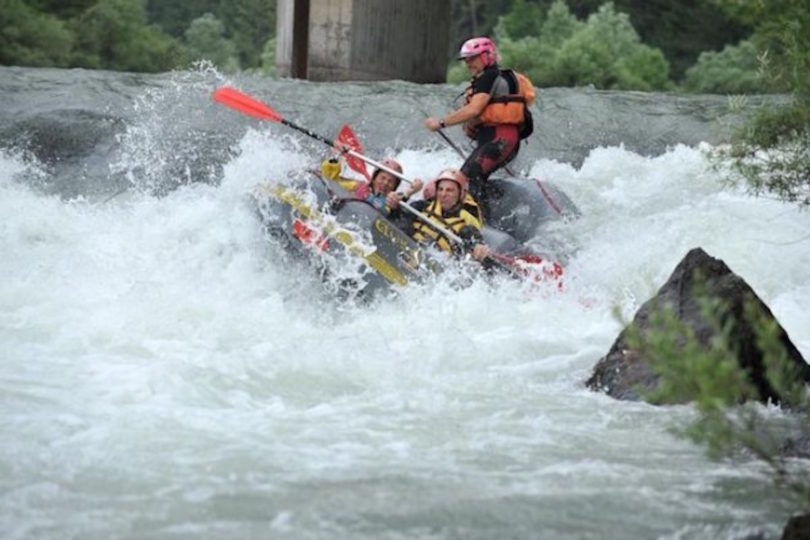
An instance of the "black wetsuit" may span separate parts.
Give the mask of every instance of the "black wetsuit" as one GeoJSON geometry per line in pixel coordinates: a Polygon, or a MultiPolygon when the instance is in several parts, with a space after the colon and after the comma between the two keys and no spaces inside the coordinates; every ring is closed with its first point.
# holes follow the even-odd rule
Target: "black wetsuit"
{"type": "MultiPolygon", "coordinates": [[[[469,178],[471,195],[486,208],[486,200],[484,188],[484,183],[494,171],[511,161],[517,154],[520,142],[519,126],[514,124],[501,124],[495,125],[477,126],[475,133],[476,146],[460,169],[469,178]]],[[[517,93],[517,88],[510,88],[510,83],[505,77],[501,76],[500,68],[495,64],[484,69],[471,83],[471,96],[478,93],[486,93],[494,97],[517,93]]]]}

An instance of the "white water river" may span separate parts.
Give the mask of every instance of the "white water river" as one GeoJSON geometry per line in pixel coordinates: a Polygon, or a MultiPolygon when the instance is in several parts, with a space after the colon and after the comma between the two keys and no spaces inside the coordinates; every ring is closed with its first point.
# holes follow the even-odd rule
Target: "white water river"
{"type": "MultiPolygon", "coordinates": [[[[643,157],[618,148],[594,149],[579,169],[552,161],[533,162],[530,173],[562,186],[583,212],[580,220],[557,224],[546,232],[570,248],[566,293],[528,291],[513,282],[455,290],[443,283],[428,284],[366,307],[341,305],[324,296],[306,269],[280,263],[279,253],[264,240],[244,195],[257,183],[318,162],[318,157],[295,151],[280,130],[248,131],[218,185],[191,184],[159,198],[134,190],[104,202],[46,196],[17,180],[38,167],[11,152],[0,153],[0,533],[2,539],[220,538],[341,539],[661,539],[776,538],[795,505],[780,496],[762,465],[746,460],[711,462],[702,449],[669,433],[693,417],[691,406],[661,407],[618,401],[585,389],[583,382],[622,328],[613,309],[628,317],[661,286],[688,249],[699,246],[744,278],[770,307],[806,359],[810,357],[810,215],[791,206],[721,185],[699,149],[677,146],[659,157],[643,157]]],[[[411,150],[397,154],[409,175],[425,177],[454,160],[453,154],[411,150]]]]}

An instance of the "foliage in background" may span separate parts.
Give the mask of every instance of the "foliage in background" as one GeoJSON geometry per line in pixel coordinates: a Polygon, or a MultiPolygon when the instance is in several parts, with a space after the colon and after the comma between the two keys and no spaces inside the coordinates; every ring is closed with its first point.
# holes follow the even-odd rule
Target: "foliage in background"
{"type": "Polygon", "coordinates": [[[31,7],[23,0],[4,0],[4,9],[0,9],[0,64],[17,64],[33,66],[45,66],[64,67],[69,65],[71,51],[75,37],[62,20],[55,16],[47,13],[42,13],[31,7]]]}
{"type": "Polygon", "coordinates": [[[766,3],[755,0],[714,0],[734,16],[755,27],[750,40],[756,50],[763,79],[771,81],[772,88],[792,93],[793,101],[786,106],[757,111],[750,122],[737,134],[731,148],[718,150],[715,155],[722,160],[731,160],[732,170],[737,176],[728,176],[731,181],[741,178],[755,194],[771,193],[783,200],[795,203],[804,208],[810,208],[810,11],[805,0],[772,0],[766,3]]]}
{"type": "Polygon", "coordinates": [[[191,22],[209,12],[218,18],[221,0],[200,0],[188,1],[166,0],[147,0],[146,6],[151,22],[156,24],[169,35],[175,38],[181,38],[191,22]]]}
{"type": "Polygon", "coordinates": [[[503,31],[514,39],[518,39],[528,37],[540,36],[542,31],[542,25],[546,9],[538,2],[532,2],[528,0],[513,0],[509,11],[499,19],[499,24],[503,26],[503,31]]]}
{"type": "Polygon", "coordinates": [[[758,51],[752,40],[745,40],[736,45],[728,45],[720,52],[705,52],[700,55],[696,64],[687,70],[683,88],[688,91],[699,93],[721,93],[740,94],[784,91],[775,81],[769,80],[766,73],[762,70],[758,51]]]}
{"type": "Polygon", "coordinates": [[[0,64],[13,65],[98,68],[124,71],[159,72],[185,66],[191,61],[207,59],[225,70],[261,67],[265,44],[275,33],[275,0],[103,0],[4,0],[0,12],[0,64]]]}
{"type": "Polygon", "coordinates": [[[804,471],[792,469],[782,449],[793,438],[810,434],[810,398],[795,365],[790,362],[787,352],[780,340],[780,329],[777,321],[766,316],[755,302],[745,302],[742,317],[755,329],[757,346],[763,354],[766,376],[771,385],[782,398],[787,411],[768,411],[758,400],[762,399],[737,360],[739,352],[730,345],[737,325],[727,305],[718,299],[698,293],[703,318],[712,324],[714,335],[708,346],[700,344],[692,329],[679,320],[670,308],[660,308],[650,318],[650,329],[643,335],[637,327],[629,326],[625,335],[627,345],[649,360],[652,367],[661,377],[656,391],[646,397],[653,403],[694,402],[698,415],[691,424],[677,431],[682,435],[706,447],[710,456],[716,459],[742,455],[752,456],[769,464],[775,481],[788,488],[797,496],[804,511],[810,511],[810,485],[804,471]]]}
{"type": "Polygon", "coordinates": [[[223,23],[209,12],[193,20],[184,34],[184,39],[189,57],[193,59],[204,59],[208,60],[221,69],[227,72],[233,72],[239,69],[239,63],[236,57],[236,48],[233,42],[225,37],[225,28],[223,23]]]}
{"type": "Polygon", "coordinates": [[[274,37],[265,43],[261,59],[261,72],[266,75],[271,76],[276,74],[276,41],[274,37]]]}
{"type": "Polygon", "coordinates": [[[629,90],[664,90],[671,86],[668,76],[669,65],[661,51],[642,44],[627,15],[616,11],[612,3],[608,2],[588,18],[585,27],[562,43],[555,59],[555,68],[551,75],[558,80],[567,81],[566,86],[578,86],[584,84],[592,84],[599,88],[629,90]]]}
{"type": "Polygon", "coordinates": [[[229,31],[228,35],[235,45],[241,68],[257,68],[261,66],[261,58],[265,44],[268,39],[275,36],[276,22],[276,0],[221,0],[221,19],[229,31]]]}
{"type": "MultiPolygon", "coordinates": [[[[735,44],[750,34],[750,27],[743,21],[733,18],[712,0],[691,0],[687,2],[671,0],[613,0],[616,11],[627,14],[643,43],[662,51],[671,67],[671,76],[675,82],[679,82],[688,68],[694,64],[700,54],[705,51],[718,51],[728,44],[735,44]]],[[[452,0],[453,10],[453,26],[451,30],[451,49],[448,54],[448,60],[456,52],[461,42],[472,35],[493,35],[499,19],[491,15],[493,11],[502,14],[506,24],[505,30],[513,40],[529,36],[542,37],[531,29],[538,24],[537,13],[547,13],[554,0],[515,0],[511,2],[484,0],[452,0]]],[[[566,4],[577,19],[585,20],[604,4],[606,0],[567,0],[566,4]]]]}
{"type": "Polygon", "coordinates": [[[156,26],[146,24],[146,15],[144,2],[140,0],[101,0],[68,23],[76,35],[71,64],[76,66],[116,70],[145,72],[152,71],[169,71],[182,59],[182,52],[176,41],[167,36],[156,26]]]}
{"type": "MultiPolygon", "coordinates": [[[[517,69],[527,74],[536,86],[578,86],[591,85],[603,89],[640,90],[665,90],[673,87],[668,77],[668,64],[662,53],[641,43],[626,14],[618,13],[609,1],[584,22],[577,20],[562,0],[558,0],[550,7],[546,16],[535,20],[536,28],[522,23],[524,17],[531,13],[540,17],[540,12],[529,7],[524,0],[518,0],[521,17],[504,17],[495,31],[503,65],[517,69]],[[516,38],[509,31],[517,32],[533,31],[537,35],[522,35],[516,38]]],[[[456,68],[449,76],[459,77],[463,74],[456,68]]]]}
{"type": "Polygon", "coordinates": [[[735,44],[750,34],[750,27],[742,22],[731,17],[711,0],[697,0],[674,2],[666,0],[614,0],[616,9],[629,15],[631,22],[644,43],[662,51],[670,65],[672,80],[681,83],[687,69],[695,63],[701,53],[722,50],[726,45],[735,44]]]}

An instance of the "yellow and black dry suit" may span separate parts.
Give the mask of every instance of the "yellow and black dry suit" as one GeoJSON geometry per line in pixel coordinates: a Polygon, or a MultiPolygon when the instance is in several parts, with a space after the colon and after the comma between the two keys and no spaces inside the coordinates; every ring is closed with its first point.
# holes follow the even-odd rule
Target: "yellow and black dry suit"
{"type": "MultiPolygon", "coordinates": [[[[466,244],[473,244],[483,242],[481,234],[482,223],[476,214],[471,213],[467,208],[467,202],[444,212],[439,201],[434,199],[429,201],[417,201],[410,206],[419,211],[431,221],[443,228],[448,229],[464,240],[466,244]]],[[[411,236],[418,242],[426,244],[434,242],[444,251],[450,253],[458,253],[467,246],[460,246],[452,240],[444,236],[422,220],[408,214],[411,220],[411,236]]]]}

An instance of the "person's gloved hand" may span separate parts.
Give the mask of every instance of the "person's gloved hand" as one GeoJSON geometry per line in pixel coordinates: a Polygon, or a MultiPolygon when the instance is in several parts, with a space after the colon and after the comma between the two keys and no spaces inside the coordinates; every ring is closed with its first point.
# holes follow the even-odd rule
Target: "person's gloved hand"
{"type": "Polygon", "coordinates": [[[342,168],[338,158],[330,158],[330,159],[323,161],[321,165],[321,172],[324,177],[331,180],[339,180],[342,168]]]}

